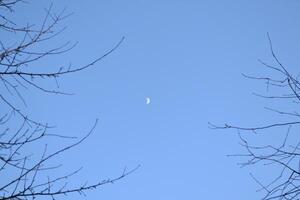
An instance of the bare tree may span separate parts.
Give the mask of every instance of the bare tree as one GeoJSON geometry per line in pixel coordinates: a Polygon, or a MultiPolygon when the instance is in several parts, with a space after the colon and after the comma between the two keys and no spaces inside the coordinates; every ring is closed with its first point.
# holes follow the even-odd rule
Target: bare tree
{"type": "Polygon", "coordinates": [[[45,197],[56,199],[64,195],[71,193],[76,193],[83,194],[87,190],[93,189],[105,184],[112,183],[120,179],[133,172],[135,169],[127,171],[126,169],[122,172],[120,176],[110,179],[102,180],[96,183],[88,185],[68,186],[68,179],[80,171],[69,172],[62,176],[48,178],[47,173],[56,169],[61,166],[51,166],[49,161],[53,160],[58,156],[82,143],[94,131],[97,121],[97,119],[92,127],[84,137],[71,144],[54,151],[47,150],[47,145],[45,144],[41,152],[28,152],[26,149],[32,145],[39,143],[43,144],[48,137],[57,137],[58,140],[71,137],[48,132],[53,127],[46,123],[43,123],[31,118],[30,114],[23,111],[20,102],[24,105],[28,104],[23,94],[31,89],[36,89],[42,93],[69,95],[68,93],[59,90],[58,79],[63,76],[84,70],[94,65],[117,49],[124,39],[123,37],[114,47],[104,54],[83,66],[76,67],[72,66],[62,67],[56,68],[43,66],[37,68],[31,66],[49,56],[62,54],[72,49],[75,45],[69,42],[53,48],[39,50],[40,45],[49,43],[64,29],[57,29],[57,25],[68,16],[64,11],[58,14],[54,13],[52,6],[45,10],[45,16],[39,26],[28,23],[24,25],[19,25],[9,18],[15,14],[14,8],[17,3],[25,3],[21,0],[0,0],[0,32],[7,37],[0,37],[0,78],[2,87],[0,95],[1,106],[0,123],[0,200],[14,199],[23,200],[45,197]],[[53,80],[55,84],[52,88],[44,87],[42,83],[53,80]]]}
{"type": "Polygon", "coordinates": [[[254,93],[258,96],[269,100],[282,101],[283,106],[289,105],[294,109],[289,111],[282,109],[277,109],[268,107],[264,108],[274,113],[282,116],[286,121],[267,124],[260,126],[243,127],[230,124],[224,124],[223,126],[219,126],[209,123],[211,128],[216,129],[233,129],[237,130],[241,142],[240,143],[245,150],[245,153],[232,155],[247,158],[245,162],[239,163],[243,166],[249,166],[262,164],[267,173],[271,170],[273,178],[269,181],[265,181],[270,177],[265,177],[266,180],[257,179],[255,175],[250,174],[254,180],[258,183],[260,187],[259,191],[264,191],[265,193],[262,199],[266,200],[279,199],[291,200],[300,198],[300,142],[299,135],[292,137],[291,133],[292,127],[297,128],[300,123],[300,115],[296,109],[300,102],[300,86],[299,77],[290,72],[286,66],[284,66],[275,53],[273,47],[272,42],[268,34],[269,45],[271,54],[274,64],[269,64],[261,60],[258,61],[265,67],[271,71],[271,76],[251,76],[243,74],[246,78],[259,81],[263,81],[266,85],[268,94],[265,95],[254,93]],[[251,137],[258,137],[262,134],[256,134],[258,133],[270,134],[266,144],[257,144],[257,140],[251,143],[251,137]],[[281,132],[284,131],[281,144],[275,144],[274,135],[277,132],[281,132]],[[254,134],[247,135],[243,134],[249,132],[254,134]],[[277,171],[277,175],[272,173],[277,171]]]}

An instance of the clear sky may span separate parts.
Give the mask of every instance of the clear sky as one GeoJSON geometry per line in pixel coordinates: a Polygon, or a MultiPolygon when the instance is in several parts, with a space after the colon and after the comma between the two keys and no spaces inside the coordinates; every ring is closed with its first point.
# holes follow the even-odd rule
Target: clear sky
{"type": "MultiPolygon", "coordinates": [[[[255,97],[251,93],[257,91],[265,92],[263,84],[244,79],[240,73],[256,75],[264,74],[266,70],[257,62],[258,58],[268,61],[272,60],[269,50],[266,32],[270,33],[276,51],[283,62],[292,69],[296,69],[299,64],[300,2],[295,0],[261,0],[243,1],[189,0],[185,1],[173,0],[128,0],[124,1],[110,0],[97,1],[93,0],[79,1],[53,0],[54,10],[59,11],[64,8],[73,14],[59,25],[67,28],[50,46],[67,41],[79,42],[76,48],[66,54],[47,58],[40,65],[57,67],[71,63],[75,66],[84,64],[100,56],[112,47],[125,35],[125,40],[115,52],[93,67],[85,71],[62,78],[59,83],[64,91],[75,92],[75,96],[63,96],[44,94],[34,91],[27,94],[28,110],[33,117],[57,126],[57,132],[67,135],[83,136],[93,124],[95,119],[99,117],[99,123],[93,135],[79,147],[59,158],[64,163],[61,172],[83,167],[82,173],[73,179],[79,184],[117,176],[121,174],[125,166],[129,169],[142,165],[137,171],[119,182],[88,192],[86,199],[170,200],[193,199],[224,199],[249,200],[257,199],[264,194],[255,192],[258,187],[249,175],[249,171],[255,174],[255,168],[241,168],[235,164],[243,159],[227,158],[227,154],[238,153],[242,151],[237,137],[234,131],[216,131],[208,128],[208,121],[220,124],[227,122],[240,125],[260,125],[278,120],[274,115],[264,111],[263,107],[273,103],[255,97]],[[151,97],[151,104],[146,104],[146,97],[151,97]]],[[[43,8],[50,5],[49,1],[43,0],[21,5],[16,14],[20,20],[30,19],[37,23],[42,20],[43,8]]],[[[71,195],[70,199],[81,199],[71,195]]]]}

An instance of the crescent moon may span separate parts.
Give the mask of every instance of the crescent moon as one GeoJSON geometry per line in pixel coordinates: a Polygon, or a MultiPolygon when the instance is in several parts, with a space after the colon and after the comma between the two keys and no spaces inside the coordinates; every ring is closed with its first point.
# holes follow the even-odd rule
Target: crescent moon
{"type": "Polygon", "coordinates": [[[150,98],[148,96],[146,99],[146,104],[150,104],[151,102],[150,98]]]}

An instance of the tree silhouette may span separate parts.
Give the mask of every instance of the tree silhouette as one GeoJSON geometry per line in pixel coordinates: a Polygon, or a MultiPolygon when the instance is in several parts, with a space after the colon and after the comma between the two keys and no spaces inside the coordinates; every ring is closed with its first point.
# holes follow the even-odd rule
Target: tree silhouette
{"type": "Polygon", "coordinates": [[[209,123],[211,128],[216,129],[233,129],[237,130],[241,142],[240,143],[244,148],[246,153],[231,155],[232,156],[239,156],[247,159],[245,162],[239,163],[243,166],[262,165],[266,167],[264,172],[268,172],[270,167],[272,172],[272,173],[277,171],[277,174],[273,174],[273,178],[269,181],[263,181],[258,179],[252,174],[250,174],[254,180],[258,183],[260,187],[259,191],[264,191],[265,193],[262,199],[266,200],[279,199],[291,200],[300,198],[300,146],[299,134],[293,137],[291,134],[292,127],[297,128],[300,123],[299,119],[300,115],[296,109],[300,102],[300,86],[299,77],[289,71],[287,67],[283,65],[274,51],[272,42],[268,33],[268,38],[271,54],[274,64],[269,64],[261,60],[258,61],[265,67],[271,71],[272,76],[251,76],[243,74],[246,78],[259,81],[263,81],[266,85],[268,94],[264,95],[255,93],[255,95],[268,100],[279,101],[285,106],[289,105],[293,110],[289,111],[266,107],[267,110],[282,116],[286,121],[267,124],[260,126],[243,127],[230,124],[224,124],[223,126],[219,126],[209,123]],[[256,140],[254,143],[250,138],[260,136],[261,133],[270,134],[266,144],[258,145],[256,140]],[[274,133],[279,132],[284,131],[281,144],[274,144],[274,133]],[[242,133],[249,132],[254,134],[246,135],[242,133]],[[271,95],[270,93],[271,88],[273,93],[271,95]]]}
{"type": "Polygon", "coordinates": [[[25,3],[21,0],[0,0],[0,32],[7,37],[0,37],[0,78],[2,86],[0,97],[1,104],[0,127],[0,200],[15,199],[21,200],[33,199],[41,197],[48,197],[54,199],[70,193],[76,193],[83,194],[87,190],[93,189],[105,184],[112,183],[120,179],[133,172],[135,169],[128,171],[125,169],[120,176],[110,179],[102,180],[93,184],[85,184],[77,186],[68,186],[68,178],[77,174],[80,170],[69,172],[62,176],[56,177],[48,177],[47,172],[56,170],[60,166],[51,166],[49,162],[65,152],[70,150],[84,141],[94,130],[97,123],[97,120],[85,136],[73,143],[55,151],[48,152],[46,144],[40,151],[30,152],[27,151],[28,147],[37,143],[42,143],[49,137],[55,137],[58,139],[70,138],[70,136],[58,135],[49,133],[49,129],[54,128],[47,123],[43,123],[31,118],[30,114],[24,112],[18,102],[22,102],[23,106],[28,103],[24,97],[24,93],[31,89],[36,89],[41,92],[52,94],[69,95],[69,94],[59,90],[58,79],[65,75],[79,72],[94,65],[117,49],[124,39],[123,37],[112,49],[90,62],[82,66],[76,67],[70,65],[66,67],[53,68],[45,67],[33,68],[32,64],[36,63],[49,56],[62,54],[72,49],[76,45],[68,42],[54,48],[45,49],[41,51],[39,45],[50,43],[53,39],[64,30],[57,30],[57,25],[68,16],[64,11],[58,14],[53,11],[52,5],[45,10],[45,16],[40,25],[38,26],[28,23],[24,25],[20,25],[10,19],[11,16],[16,14],[14,9],[16,4],[21,3],[25,3]],[[41,83],[54,80],[57,85],[51,88],[44,87],[41,83]]]}

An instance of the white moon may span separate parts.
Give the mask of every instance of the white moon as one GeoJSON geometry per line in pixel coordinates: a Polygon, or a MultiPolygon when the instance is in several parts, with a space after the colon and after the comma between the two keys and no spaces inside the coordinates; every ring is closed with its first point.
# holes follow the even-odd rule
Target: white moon
{"type": "Polygon", "coordinates": [[[150,98],[148,97],[146,97],[146,104],[150,104],[151,102],[150,98]]]}

